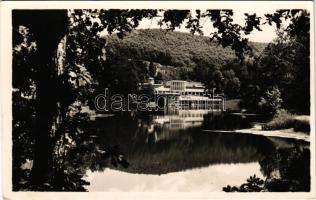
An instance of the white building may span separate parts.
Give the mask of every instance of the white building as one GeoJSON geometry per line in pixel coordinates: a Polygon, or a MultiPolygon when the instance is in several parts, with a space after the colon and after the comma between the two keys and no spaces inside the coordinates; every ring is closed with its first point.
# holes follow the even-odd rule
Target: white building
{"type": "Polygon", "coordinates": [[[202,83],[198,82],[191,82],[180,80],[175,80],[167,81],[163,83],[159,84],[155,84],[152,78],[150,78],[148,83],[144,85],[151,85],[154,91],[154,94],[167,97],[167,100],[165,104],[168,108],[172,108],[184,110],[225,110],[225,104],[224,97],[220,95],[212,94],[208,94],[205,87],[202,83]]]}

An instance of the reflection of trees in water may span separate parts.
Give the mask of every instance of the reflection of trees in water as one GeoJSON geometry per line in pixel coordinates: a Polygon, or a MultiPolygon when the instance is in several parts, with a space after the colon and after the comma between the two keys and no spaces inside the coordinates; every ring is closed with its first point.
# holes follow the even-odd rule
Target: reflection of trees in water
{"type": "Polygon", "coordinates": [[[235,187],[228,186],[223,188],[224,191],[229,192],[237,191],[246,192],[273,191],[277,192],[294,191],[310,191],[310,152],[308,148],[304,148],[297,146],[294,147],[277,149],[273,152],[271,154],[267,154],[264,158],[259,161],[261,167],[261,171],[266,178],[263,180],[258,178],[254,179],[251,176],[247,181],[247,182],[238,187],[234,186],[235,187]]]}
{"type": "MultiPolygon", "coordinates": [[[[13,46],[25,40],[15,33],[19,25],[24,25],[33,31],[35,39],[37,52],[33,61],[21,62],[28,57],[24,51],[28,48],[22,48],[18,55],[14,53],[13,66],[16,71],[13,76],[13,88],[18,89],[13,92],[13,102],[18,102],[14,95],[20,92],[27,93],[35,87],[36,103],[29,108],[29,113],[25,115],[19,112],[17,107],[28,107],[24,105],[14,104],[13,151],[13,190],[23,189],[44,190],[84,190],[82,186],[88,183],[81,179],[83,172],[88,168],[100,170],[105,166],[97,160],[107,160],[102,157],[109,158],[114,166],[118,163],[126,165],[116,148],[104,147],[104,143],[98,144],[91,133],[82,129],[87,127],[77,129],[87,118],[83,115],[79,114],[69,118],[67,112],[69,107],[78,100],[85,103],[91,82],[90,72],[99,78],[95,73],[99,73],[98,67],[104,66],[103,55],[104,40],[95,39],[99,28],[97,23],[92,24],[98,26],[90,29],[86,25],[91,23],[89,17],[85,17],[81,9],[72,14],[78,27],[68,26],[69,13],[65,10],[57,10],[45,11],[39,10],[33,11],[13,10],[13,46]],[[56,50],[61,39],[68,31],[67,47],[67,69],[60,69],[56,64],[56,50]],[[77,51],[78,46],[83,49],[82,54],[77,51]],[[86,87],[78,82],[84,79],[86,87]],[[30,183],[30,172],[33,176],[30,183]],[[38,185],[32,188],[32,183],[38,185]],[[36,127],[31,123],[37,122],[36,127]],[[72,121],[76,126],[71,126],[72,121]],[[91,143],[87,142],[91,139],[91,143]]],[[[119,28],[119,38],[136,26],[143,17],[150,18],[157,15],[157,10],[139,11],[132,10],[124,19],[133,23],[121,24],[118,28],[116,20],[108,20],[117,16],[122,17],[121,13],[126,11],[109,10],[105,15],[98,15],[105,24],[98,24],[107,28],[109,34],[119,28]]],[[[194,151],[194,144],[200,144],[194,138],[191,146],[194,151]]],[[[166,22],[170,21],[169,17],[174,15],[168,11],[166,22]]],[[[136,85],[124,80],[127,85],[136,85]]],[[[137,83],[135,76],[133,76],[133,83],[137,83]]],[[[237,46],[241,43],[237,39],[237,46]]],[[[104,80],[102,73],[100,80],[104,80]]],[[[168,140],[162,140],[169,144],[168,140]]],[[[33,43],[29,46],[34,48],[33,43]]],[[[233,14],[230,10],[229,16],[233,14]]],[[[215,13],[220,12],[216,9],[215,13]]]]}
{"type": "MultiPolygon", "coordinates": [[[[66,134],[61,135],[56,141],[56,145],[53,151],[53,160],[51,160],[51,168],[44,183],[45,184],[37,185],[32,184],[30,175],[35,152],[32,144],[34,143],[34,138],[29,130],[21,124],[18,128],[14,128],[13,135],[13,191],[22,190],[57,191],[85,191],[84,185],[89,185],[89,182],[83,180],[87,170],[96,171],[102,171],[110,165],[116,166],[120,165],[124,167],[128,166],[124,156],[120,151],[117,146],[110,146],[106,144],[99,144],[97,136],[93,134],[94,132],[92,128],[87,114],[78,112],[68,120],[68,124],[65,128],[66,134]]],[[[18,109],[22,107],[14,107],[14,109],[18,109]]],[[[14,118],[18,121],[18,115],[14,118]]],[[[21,108],[26,112],[25,108],[21,108]]]]}
{"type": "Polygon", "coordinates": [[[267,189],[273,191],[310,191],[310,151],[306,148],[294,147],[290,148],[279,149],[273,154],[269,155],[259,162],[261,167],[261,170],[266,177],[267,177],[266,184],[267,189]]]}
{"type": "Polygon", "coordinates": [[[251,116],[251,115],[246,116],[240,115],[236,115],[228,113],[211,113],[209,114],[204,116],[203,127],[204,129],[219,130],[235,130],[239,129],[250,128],[253,126],[253,122],[262,122],[266,121],[268,117],[260,115],[255,115],[251,116]]]}
{"type": "MultiPolygon", "coordinates": [[[[90,184],[83,179],[87,170],[96,171],[102,171],[107,167],[115,166],[120,170],[133,173],[160,174],[207,166],[211,164],[224,163],[244,163],[256,161],[260,161],[262,170],[269,179],[274,180],[273,184],[280,184],[275,181],[273,174],[277,174],[275,169],[281,168],[279,180],[285,180],[295,170],[301,167],[298,163],[309,162],[309,158],[299,159],[300,155],[306,155],[299,150],[293,155],[287,151],[275,150],[275,143],[265,137],[246,135],[234,135],[222,133],[207,134],[202,132],[197,128],[178,131],[174,130],[168,131],[152,125],[152,117],[148,116],[139,117],[139,116],[122,115],[101,119],[91,122],[86,114],[79,112],[69,120],[66,130],[72,133],[63,135],[57,140],[52,163],[53,168],[48,175],[47,181],[39,187],[34,188],[29,181],[29,177],[34,153],[32,146],[33,139],[30,131],[23,134],[19,134],[29,130],[21,125],[13,130],[19,133],[13,135],[14,149],[13,154],[14,158],[14,171],[13,182],[14,190],[41,190],[64,191],[85,191],[84,186],[90,184]],[[278,159],[292,155],[294,166],[289,171],[286,167],[286,159],[278,159]],[[160,140],[150,139],[155,131],[158,135],[162,133],[172,135],[160,140]],[[125,153],[130,164],[127,169],[128,164],[121,152],[125,153]],[[118,146],[111,146],[107,144],[113,144],[118,146]],[[19,139],[14,136],[19,135],[19,139]]],[[[296,177],[303,177],[297,181],[294,176],[285,183],[297,183],[295,187],[300,191],[300,182],[309,180],[305,172],[301,171],[296,177]]],[[[309,167],[309,163],[304,166],[309,167]]],[[[18,109],[22,107],[14,107],[18,109]]]]}
{"type": "Polygon", "coordinates": [[[103,142],[108,142],[120,144],[122,151],[126,153],[127,160],[130,162],[130,167],[121,170],[133,173],[160,174],[207,166],[211,164],[226,163],[244,163],[256,161],[273,150],[273,145],[271,141],[264,137],[247,135],[234,135],[223,133],[214,133],[210,134],[201,132],[200,128],[178,129],[180,130],[170,129],[165,129],[158,126],[153,126],[152,117],[148,116],[142,117],[118,116],[117,117],[101,119],[96,121],[95,127],[98,127],[100,138],[103,142]],[[155,137],[160,138],[158,141],[155,137]]]}

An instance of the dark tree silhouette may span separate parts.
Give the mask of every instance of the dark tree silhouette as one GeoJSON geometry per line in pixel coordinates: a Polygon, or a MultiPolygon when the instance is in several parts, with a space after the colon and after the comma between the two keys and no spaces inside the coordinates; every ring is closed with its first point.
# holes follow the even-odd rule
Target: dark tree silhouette
{"type": "MultiPolygon", "coordinates": [[[[260,30],[261,19],[253,15],[246,15],[247,23],[243,27],[232,22],[233,10],[209,10],[205,13],[195,12],[195,16],[189,10],[168,10],[164,11],[152,10],[127,10],[16,10],[12,11],[13,29],[13,43],[14,47],[13,62],[13,96],[14,116],[13,125],[14,139],[19,140],[20,131],[32,135],[25,137],[30,143],[34,143],[34,149],[33,164],[29,181],[32,186],[31,189],[37,190],[44,187],[50,179],[53,167],[56,161],[56,146],[68,137],[75,140],[79,139],[78,135],[83,134],[85,128],[75,128],[70,125],[88,120],[83,111],[83,106],[91,104],[88,97],[97,87],[96,85],[103,80],[101,71],[106,71],[106,58],[104,52],[105,41],[99,34],[104,31],[110,34],[116,34],[120,39],[137,27],[142,19],[157,17],[160,11],[164,13],[160,24],[166,24],[169,30],[173,30],[186,22],[186,28],[192,32],[202,33],[199,20],[207,17],[216,29],[211,38],[224,47],[230,46],[240,59],[244,59],[246,54],[251,55],[251,47],[249,47],[247,38],[243,37],[242,33],[248,34],[255,29],[260,30]],[[21,26],[26,27],[30,32],[25,35],[21,34],[21,26]],[[20,125],[30,127],[24,130],[20,125]],[[28,108],[30,113],[25,113],[28,108]]],[[[276,23],[278,29],[284,18],[290,18],[292,23],[285,29],[295,40],[309,44],[309,14],[301,10],[284,10],[265,16],[269,24],[276,23]]],[[[209,84],[221,87],[222,73],[217,70],[212,74],[215,78],[209,84]]],[[[111,160],[121,160],[116,158],[119,154],[111,148],[107,147],[107,151],[114,156],[111,160]]],[[[14,140],[14,153],[19,148],[14,140]]],[[[16,165],[16,155],[12,161],[16,165]]],[[[303,68],[302,74],[309,70],[303,68]]],[[[138,81],[137,73],[134,77],[138,81]]],[[[18,165],[13,169],[19,169],[18,165]]]]}
{"type": "MultiPolygon", "coordinates": [[[[32,183],[35,185],[41,184],[49,173],[49,164],[52,159],[52,148],[54,147],[50,139],[50,134],[53,123],[54,116],[57,110],[57,102],[60,95],[60,84],[56,80],[58,76],[57,73],[57,68],[54,60],[57,47],[62,37],[65,35],[67,27],[67,11],[63,10],[39,11],[15,10],[13,12],[13,26],[16,30],[20,24],[29,28],[33,35],[37,45],[37,58],[34,62],[32,67],[36,72],[32,78],[36,86],[35,118],[35,149],[36,153],[34,158],[34,162],[32,172],[32,183]]],[[[13,37],[14,43],[17,43],[15,34],[13,37]]]]}

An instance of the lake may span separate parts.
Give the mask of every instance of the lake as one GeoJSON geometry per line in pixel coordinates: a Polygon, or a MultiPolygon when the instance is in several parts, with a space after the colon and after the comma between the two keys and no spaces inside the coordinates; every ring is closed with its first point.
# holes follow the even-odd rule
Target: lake
{"type": "Polygon", "coordinates": [[[103,151],[103,147],[110,144],[122,154],[128,163],[128,167],[119,165],[114,166],[108,161],[105,168],[97,165],[105,166],[104,161],[95,159],[95,164],[88,166],[94,166],[85,171],[84,180],[91,184],[84,187],[89,191],[123,191],[146,192],[162,191],[177,192],[221,192],[226,185],[242,185],[247,179],[254,174],[262,179],[286,181],[288,185],[294,184],[291,190],[300,190],[304,191],[309,189],[309,182],[305,181],[309,178],[309,143],[298,140],[263,136],[248,134],[239,134],[212,132],[207,132],[202,130],[233,130],[253,127],[253,122],[263,122],[268,119],[257,115],[247,116],[216,112],[210,113],[203,111],[175,111],[157,115],[153,114],[125,113],[104,117],[97,117],[92,121],[91,126],[95,134],[91,135],[97,143],[98,151],[103,151]],[[292,159],[300,159],[307,162],[301,162],[294,164],[287,162],[292,159]]]}

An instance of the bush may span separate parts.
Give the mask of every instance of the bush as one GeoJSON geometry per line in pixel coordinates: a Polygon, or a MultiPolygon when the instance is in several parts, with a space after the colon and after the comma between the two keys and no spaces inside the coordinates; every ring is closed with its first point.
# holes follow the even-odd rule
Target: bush
{"type": "Polygon", "coordinates": [[[294,131],[297,132],[299,131],[307,133],[310,132],[310,124],[308,120],[299,120],[295,119],[295,116],[285,110],[281,109],[283,110],[279,110],[275,116],[271,121],[266,124],[265,123],[262,127],[262,130],[276,130],[285,129],[294,128],[294,131]]]}
{"type": "Polygon", "coordinates": [[[310,124],[308,120],[296,120],[295,124],[294,125],[294,131],[297,132],[299,131],[309,133],[310,131],[310,124]]]}
{"type": "Polygon", "coordinates": [[[281,93],[277,87],[272,87],[274,88],[270,91],[271,90],[267,90],[264,97],[261,97],[261,99],[259,103],[258,104],[262,112],[268,113],[271,114],[275,114],[281,107],[281,105],[283,101],[281,97],[281,93]]]}
{"type": "Polygon", "coordinates": [[[275,130],[284,129],[293,128],[296,121],[295,116],[285,110],[281,109],[283,110],[279,110],[273,119],[273,120],[262,126],[262,130],[275,130]]]}
{"type": "Polygon", "coordinates": [[[223,191],[228,192],[260,192],[264,191],[264,185],[265,181],[262,179],[258,177],[255,176],[257,175],[252,175],[254,176],[250,176],[250,178],[248,178],[246,183],[242,184],[240,187],[227,185],[226,187],[223,187],[223,191]]]}

